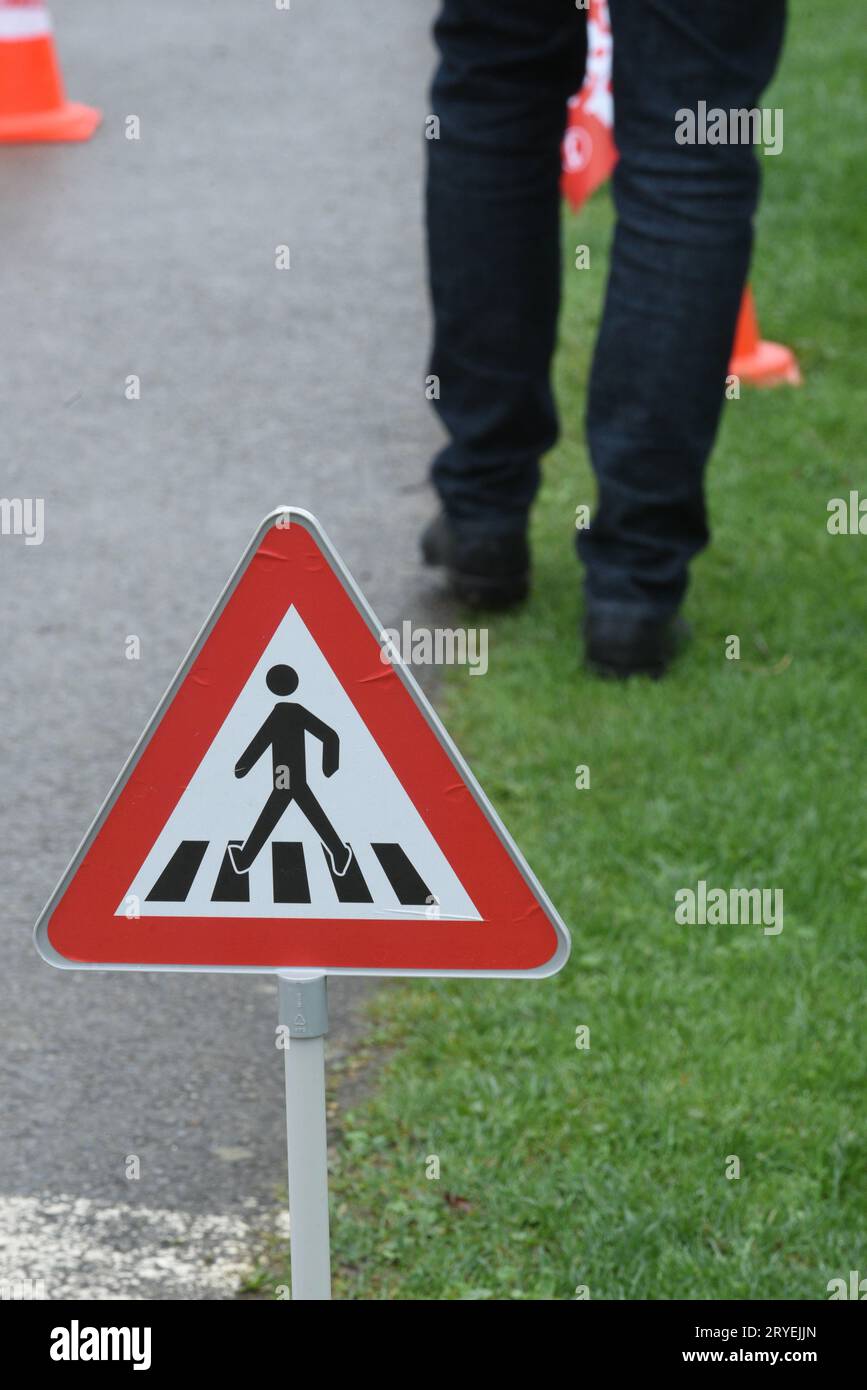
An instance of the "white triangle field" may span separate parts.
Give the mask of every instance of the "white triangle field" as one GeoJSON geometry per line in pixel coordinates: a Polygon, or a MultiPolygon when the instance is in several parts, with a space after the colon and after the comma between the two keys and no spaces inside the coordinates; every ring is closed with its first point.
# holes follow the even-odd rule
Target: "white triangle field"
{"type": "Polygon", "coordinates": [[[424,920],[432,918],[479,921],[481,917],[299,615],[293,606],[285,615],[114,915],[128,916],[133,902],[143,919],[166,916],[188,918],[243,917],[424,920]],[[302,844],[310,902],[275,902],[270,841],[264,846],[249,870],[249,902],[212,900],[229,841],[244,842],[273,790],[272,757],[267,749],[243,779],[235,777],[236,762],[279,701],[264,681],[270,667],[283,664],[293,667],[300,679],[290,701],[300,704],[337,733],[340,742],[339,767],[329,779],[322,774],[322,743],[306,732],[307,783],[342,840],[349,843],[373,902],[340,902],[320,839],[295,803],[290,803],[270,839],[302,844]],[[208,842],[203,858],[183,902],[147,901],[148,895],[183,841],[208,842]],[[372,847],[376,844],[398,845],[431,893],[435,906],[403,906],[372,847]]]}

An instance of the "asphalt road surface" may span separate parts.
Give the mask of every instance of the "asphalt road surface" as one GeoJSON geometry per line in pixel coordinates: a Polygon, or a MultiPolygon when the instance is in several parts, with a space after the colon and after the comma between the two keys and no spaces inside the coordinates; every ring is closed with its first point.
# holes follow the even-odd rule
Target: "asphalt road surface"
{"type": "MultiPolygon", "coordinates": [[[[273,1227],[285,1160],[281,1057],[274,1045],[276,985],[262,977],[57,972],[40,962],[30,928],[262,515],[285,502],[317,513],[385,625],[433,620],[440,605],[416,562],[416,532],[432,506],[424,477],[438,434],[423,393],[428,331],[420,209],[432,2],[292,0],[290,10],[218,0],[206,5],[144,6],[131,0],[82,0],[55,13],[68,94],[103,107],[104,124],[89,144],[0,148],[0,286],[3,326],[0,494],[45,500],[44,542],[0,535],[3,758],[2,1121],[0,1136],[0,1283],[28,1279],[49,1298],[231,1298],[261,1231],[273,1227]],[[125,658],[127,636],[141,639],[141,660],[125,658]],[[274,266],[279,245],[289,246],[290,269],[274,266]],[[140,378],[140,400],[126,398],[128,377],[140,378]],[[141,1177],[126,1177],[129,1155],[140,1158],[141,1177]]],[[[330,990],[336,1049],[352,1047],[362,986],[337,980],[330,990]]]]}

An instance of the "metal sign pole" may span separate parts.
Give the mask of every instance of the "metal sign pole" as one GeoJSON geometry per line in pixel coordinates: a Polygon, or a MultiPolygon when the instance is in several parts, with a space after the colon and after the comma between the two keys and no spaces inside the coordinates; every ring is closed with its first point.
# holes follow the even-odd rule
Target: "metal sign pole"
{"type": "Polygon", "coordinates": [[[289,1031],[284,1053],[286,1102],[291,1268],[292,1300],[330,1300],[331,1293],[324,1052],[328,1028],[326,978],[323,974],[301,979],[279,975],[279,1023],[289,1031]]]}

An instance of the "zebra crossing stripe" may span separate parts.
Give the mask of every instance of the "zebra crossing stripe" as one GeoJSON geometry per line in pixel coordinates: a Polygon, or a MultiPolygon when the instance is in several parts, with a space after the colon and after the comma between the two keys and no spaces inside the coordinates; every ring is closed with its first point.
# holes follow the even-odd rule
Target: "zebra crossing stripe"
{"type": "Polygon", "coordinates": [[[372,903],[373,899],[357,861],[354,851],[346,872],[342,875],[337,875],[334,871],[329,854],[323,845],[322,850],[338,899],[342,903],[372,903]]]}
{"type": "MultiPolygon", "coordinates": [[[[216,902],[236,902],[245,903],[249,902],[249,873],[236,873],[229,856],[228,845],[223,858],[211,901],[216,902]]],[[[240,846],[244,843],[240,840],[233,840],[228,844],[240,846]]]]}
{"type": "Polygon", "coordinates": [[[303,845],[299,842],[281,842],[273,841],[272,846],[272,866],[274,899],[275,903],[309,903],[311,899],[303,845]]]}
{"type": "Polygon", "coordinates": [[[434,901],[434,897],[399,844],[395,843],[373,843],[371,847],[380,863],[400,903],[406,906],[421,906],[434,901]]]}
{"type": "Polygon", "coordinates": [[[182,902],[186,899],[209,844],[207,840],[203,841],[183,840],[147,896],[146,901],[161,902],[182,902]]]}

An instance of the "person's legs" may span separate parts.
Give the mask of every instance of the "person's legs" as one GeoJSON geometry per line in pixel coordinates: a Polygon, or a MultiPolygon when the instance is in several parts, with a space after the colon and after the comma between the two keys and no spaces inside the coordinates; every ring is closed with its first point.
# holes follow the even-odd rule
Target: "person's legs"
{"type": "Polygon", "coordinates": [[[565,125],[567,100],[581,84],[586,46],[584,15],[571,0],[445,0],[434,31],[442,58],[432,86],[432,110],[439,119],[439,138],[428,141],[427,223],[434,334],[430,371],[438,380],[437,411],[451,438],[433,463],[432,477],[447,517],[468,533],[522,532],[539,480],[538,459],[555,441],[558,426],[548,378],[559,302],[560,145],[565,125]]]}
{"type": "Polygon", "coordinates": [[[348,848],[340,838],[311,789],[305,786],[293,795],[298,808],[306,818],[328,851],[337,872],[344,873],[351,857],[348,848]]]}
{"type": "Polygon", "coordinates": [[[292,793],[288,790],[273,790],[243,847],[230,847],[229,854],[236,872],[246,872],[252,865],[292,800],[292,793]]]}
{"type": "Polygon", "coordinates": [[[617,221],[605,307],[592,370],[588,409],[588,440],[599,487],[599,505],[589,530],[578,534],[578,547],[585,566],[588,613],[663,619],[676,611],[686,589],[688,561],[708,542],[702,477],[718,424],[738,308],[749,261],[759,180],[756,156],[750,145],[677,144],[675,136],[679,108],[754,108],[773,73],[782,44],[785,0],[736,0],[685,5],[679,0],[611,0],[615,135],[620,157],[613,179],[617,221]]]}

